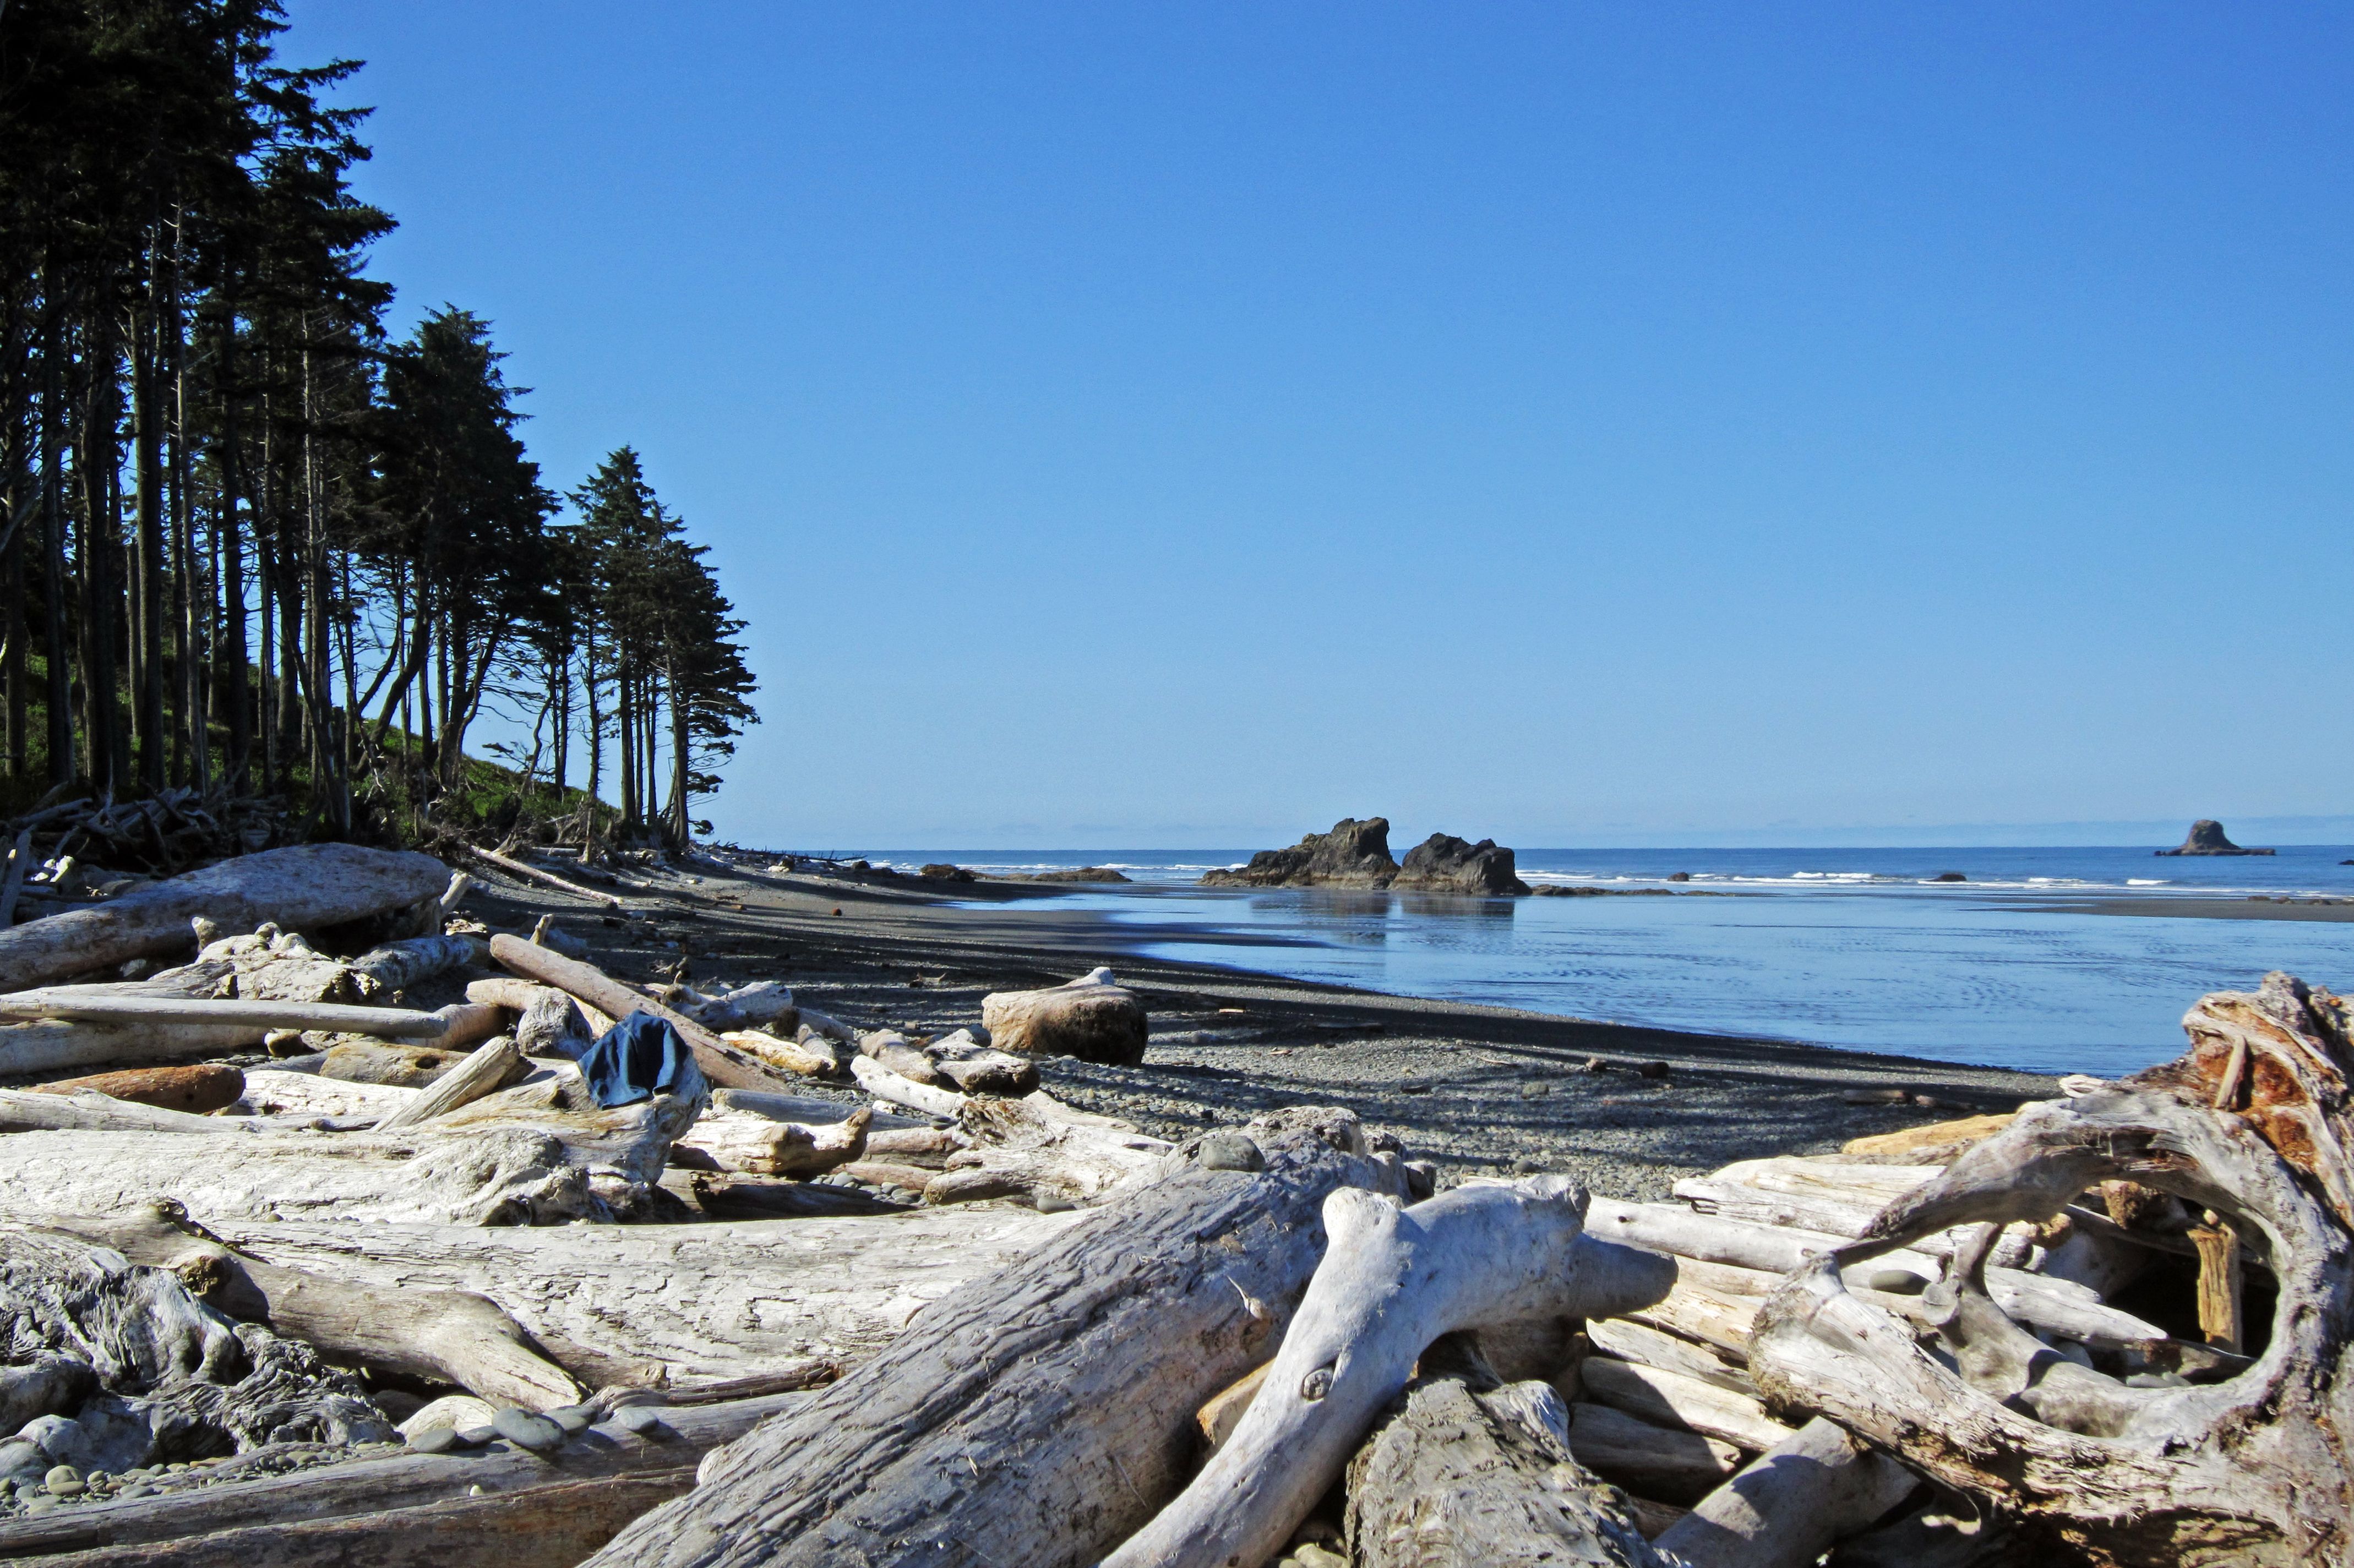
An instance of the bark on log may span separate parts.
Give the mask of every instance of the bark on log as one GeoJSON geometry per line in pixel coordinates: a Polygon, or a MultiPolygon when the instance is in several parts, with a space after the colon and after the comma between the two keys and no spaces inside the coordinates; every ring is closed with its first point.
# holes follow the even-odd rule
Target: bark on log
{"type": "Polygon", "coordinates": [[[0,996],[0,1019],[60,1018],[82,1022],[139,1025],[240,1025],[252,1029],[324,1029],[396,1039],[434,1040],[446,1032],[447,1022],[436,1014],[406,1009],[280,1001],[212,1000],[90,993],[80,988],[58,988],[0,996]]]}
{"type": "MultiPolygon", "coordinates": [[[[658,1432],[641,1437],[609,1419],[546,1457],[504,1445],[465,1454],[397,1453],[269,1478],[175,1489],[168,1481],[156,1496],[80,1506],[35,1518],[0,1521],[0,1557],[41,1557],[44,1568],[76,1563],[265,1565],[310,1564],[339,1568],[396,1561],[423,1565],[468,1558],[377,1555],[404,1550],[402,1528],[430,1506],[464,1499],[479,1486],[482,1504],[505,1504],[521,1511],[477,1516],[490,1520],[537,1520],[628,1478],[655,1477],[685,1490],[703,1455],[808,1399],[805,1393],[789,1393],[709,1405],[665,1407],[658,1432]]],[[[463,1538],[435,1534],[426,1540],[438,1550],[464,1550],[463,1538]]],[[[535,1551],[536,1524],[517,1547],[535,1551]]],[[[493,1533],[485,1544],[497,1549],[503,1539],[493,1533]]],[[[504,1568],[508,1558],[487,1559],[504,1568]]]]}
{"type": "Polygon", "coordinates": [[[1753,1346],[1753,1369],[1767,1396],[1816,1409],[1932,1477],[2019,1518],[2028,1538],[2101,1563],[2285,1563],[2339,1560],[2354,1550],[2354,1467],[2348,1451],[2354,1386],[2354,1163],[2348,1155],[2349,1016],[2345,1003],[2275,974],[2257,992],[2209,995],[2184,1020],[2192,1047],[2183,1058],[2071,1099],[2035,1107],[1873,1222],[1865,1237],[1790,1277],[1766,1306],[1753,1346]],[[2138,1387],[2055,1355],[2004,1317],[1984,1289],[1984,1245],[1970,1248],[1932,1294],[1949,1364],[1915,1345],[1911,1331],[1853,1298],[1840,1283],[1837,1266],[1956,1224],[2048,1220],[2084,1191],[2108,1180],[2132,1181],[2221,1213],[2275,1277],[2279,1298],[2267,1345],[2251,1366],[2224,1381],[2185,1387],[2138,1387]]]}
{"type": "Polygon", "coordinates": [[[1340,1473],[1375,1414],[1401,1393],[1424,1349],[1443,1333],[1539,1318],[1608,1316],[1657,1298],[1670,1287],[1670,1269],[1655,1255],[1584,1235],[1585,1192],[1562,1178],[1541,1178],[1527,1184],[1467,1184],[1408,1210],[1381,1196],[1342,1189],[1325,1202],[1323,1218],[1332,1241],[1265,1385],[1231,1437],[1179,1499],[1106,1560],[1106,1568],[1207,1568],[1235,1561],[1260,1563],[1278,1549],[1340,1473]]]}
{"type": "Polygon", "coordinates": [[[993,1047],[1026,1054],[1066,1054],[1088,1061],[1133,1065],[1144,1060],[1150,1027],[1144,1009],[1130,991],[1109,981],[1108,971],[1099,969],[1061,987],[1035,991],[991,993],[982,999],[982,1020],[993,1047]]]}
{"type": "Polygon", "coordinates": [[[1572,1457],[1562,1401],[1548,1385],[1532,1381],[1481,1392],[1458,1375],[1417,1380],[1349,1465],[1348,1538],[1355,1568],[1490,1568],[1551,1563],[1649,1568],[1660,1563],[1616,1489],[1603,1485],[1572,1457]]]}
{"type": "MultiPolygon", "coordinates": [[[[672,1139],[693,1120],[700,1094],[688,1098],[668,1096],[614,1110],[498,1107],[496,1096],[423,1127],[389,1132],[241,1131],[231,1126],[202,1140],[199,1159],[186,1139],[146,1132],[29,1131],[0,1138],[0,1190],[18,1210],[30,1203],[50,1213],[105,1213],[136,1203],[175,1200],[200,1224],[292,1215],[474,1224],[550,1224],[572,1218],[611,1219],[643,1208],[659,1180],[672,1139]]],[[[163,1118],[174,1113],[142,1109],[143,1115],[163,1118]]]]}
{"type": "Polygon", "coordinates": [[[244,1075],[239,1068],[223,1065],[206,1065],[136,1069],[75,1078],[37,1086],[34,1092],[55,1095],[90,1091],[120,1101],[197,1115],[224,1108],[239,1101],[244,1091],[244,1075]]]}
{"type": "Polygon", "coordinates": [[[861,1362],[894,1340],[927,1304],[953,1300],[988,1276],[1047,1248],[1085,1216],[1076,1213],[1040,1214],[1011,1208],[986,1212],[915,1211],[877,1216],[664,1224],[482,1228],[442,1225],[227,1223],[208,1228],[244,1255],[369,1289],[421,1288],[472,1292],[493,1302],[582,1383],[664,1386],[720,1381],[756,1372],[789,1373],[861,1362]]]}
{"type": "Polygon", "coordinates": [[[172,1269],[206,1303],[239,1319],[267,1323],[278,1333],[302,1341],[334,1361],[454,1383],[489,1402],[536,1410],[575,1403],[585,1392],[570,1375],[540,1354],[516,1322],[486,1298],[470,1292],[366,1285],[332,1276],[281,1267],[238,1255],[178,1212],[148,1204],[115,1216],[55,1218],[49,1227],[111,1249],[135,1263],[172,1269]]]}
{"type": "Polygon", "coordinates": [[[1663,1552],[1678,1554],[1690,1568],[1810,1568],[1835,1542],[1868,1529],[1904,1501],[1920,1485],[1918,1478],[1893,1460],[1866,1446],[1832,1422],[1813,1419],[1704,1499],[1654,1542],[1663,1552]]]}
{"type": "Polygon", "coordinates": [[[485,1097],[514,1082],[531,1069],[514,1039],[503,1036],[487,1043],[376,1123],[376,1130],[380,1133],[423,1124],[485,1097]]]}
{"type": "Polygon", "coordinates": [[[141,958],[163,958],[186,949],[192,916],[206,916],[231,928],[249,928],[270,920],[291,928],[319,928],[372,916],[438,895],[448,882],[448,868],[428,855],[326,843],[266,851],[142,886],[95,907],[54,915],[0,933],[0,991],[18,991],[141,958]]]}
{"type": "Polygon", "coordinates": [[[673,1009],[637,993],[589,964],[575,961],[504,933],[491,938],[492,956],[512,971],[556,987],[618,1020],[638,1011],[649,1012],[670,1022],[690,1047],[705,1077],[716,1086],[783,1091],[790,1086],[790,1080],[673,1009]]]}
{"type": "Polygon", "coordinates": [[[800,1408],[714,1457],[696,1492],[639,1520],[593,1560],[601,1568],[732,1564],[910,1565],[942,1562],[943,1542],[958,1543],[977,1562],[1052,1568],[1092,1565],[1177,1489],[1191,1462],[1190,1416],[1204,1398],[1266,1357],[1322,1250],[1321,1201],[1341,1185],[1404,1192],[1396,1156],[1368,1157],[1356,1118],[1345,1112],[1299,1108],[1252,1124],[1267,1162],[1257,1174],[1186,1166],[1093,1213],[1041,1253],[935,1306],[885,1353],[800,1408]]]}
{"type": "Polygon", "coordinates": [[[862,1109],[843,1121],[811,1126],[778,1121],[740,1112],[706,1113],[673,1144],[672,1164],[684,1168],[775,1176],[808,1177],[824,1173],[864,1156],[872,1113],[862,1109]]]}

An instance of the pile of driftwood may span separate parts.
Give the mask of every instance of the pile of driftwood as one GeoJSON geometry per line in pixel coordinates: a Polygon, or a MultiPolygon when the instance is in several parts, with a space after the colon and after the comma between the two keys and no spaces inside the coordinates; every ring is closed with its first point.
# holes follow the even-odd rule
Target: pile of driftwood
{"type": "Polygon", "coordinates": [[[639,988],[602,972],[557,927],[487,934],[453,916],[465,882],[431,858],[321,845],[248,856],[0,934],[0,1072],[52,1081],[0,1094],[0,1555],[63,1563],[978,1563],[1254,1568],[1262,1563],[1961,1564],[2340,1562],[2350,1545],[2345,1351],[2354,1301],[2354,1170],[2346,1158],[2347,1012],[2286,977],[2200,1002],[2181,1061],[2056,1101],[1808,1156],[1745,1161],[1678,1186],[1675,1203],[1617,1203],[1551,1177],[1432,1190],[1432,1170],[1342,1110],[1300,1107],[1169,1144],[1040,1091],[1039,1055],[1140,1056],[1143,1011],[1108,973],[988,999],[973,1024],[941,1037],[847,1027],[772,985],[639,988]],[[694,1062],[644,1099],[600,1106],[574,1059],[617,1020],[643,1011],[670,1022],[694,1062]],[[437,978],[467,998],[427,1012],[405,995],[437,978]]]}

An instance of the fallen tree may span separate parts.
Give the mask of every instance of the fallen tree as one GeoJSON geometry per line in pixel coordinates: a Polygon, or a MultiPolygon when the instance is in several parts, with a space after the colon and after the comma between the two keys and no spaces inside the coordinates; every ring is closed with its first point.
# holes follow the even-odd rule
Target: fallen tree
{"type": "Polygon", "coordinates": [[[684,1014],[634,991],[594,967],[505,934],[491,938],[491,957],[516,974],[560,989],[578,1001],[618,1021],[635,1012],[647,1012],[668,1022],[688,1044],[705,1077],[716,1086],[784,1091],[792,1087],[792,1075],[774,1069],[684,1014]]]}

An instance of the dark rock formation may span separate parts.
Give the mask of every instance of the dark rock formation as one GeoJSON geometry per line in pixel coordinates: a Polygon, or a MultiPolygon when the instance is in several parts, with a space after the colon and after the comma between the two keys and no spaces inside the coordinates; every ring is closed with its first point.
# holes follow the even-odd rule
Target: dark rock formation
{"type": "Polygon", "coordinates": [[[1437,833],[1410,851],[1391,884],[1392,889],[1492,896],[1527,895],[1531,888],[1516,875],[1514,851],[1485,839],[1475,844],[1452,835],[1437,833]]]}
{"type": "Polygon", "coordinates": [[[1938,874],[1931,880],[1940,883],[1962,883],[1967,881],[1966,874],[1956,871],[1947,871],[1938,874]]]}
{"type": "Polygon", "coordinates": [[[1243,869],[1210,871],[1201,880],[1206,885],[1388,887],[1401,870],[1388,851],[1388,821],[1377,817],[1364,820],[1342,819],[1329,833],[1305,835],[1299,844],[1287,849],[1258,852],[1243,869]]]}
{"type": "Polygon", "coordinates": [[[1053,870],[1026,875],[1023,879],[1039,883],[1058,884],[1108,883],[1126,884],[1131,880],[1116,869],[1097,866],[1085,866],[1053,870]]]}
{"type": "Polygon", "coordinates": [[[976,874],[969,869],[947,863],[928,863],[920,867],[919,874],[923,878],[969,883],[976,880],[976,874]]]}
{"type": "Polygon", "coordinates": [[[2219,821],[2202,819],[2193,824],[2183,844],[2177,849],[2153,852],[2158,856],[2273,855],[2275,852],[2269,848],[2243,848],[2231,842],[2219,821]]]}

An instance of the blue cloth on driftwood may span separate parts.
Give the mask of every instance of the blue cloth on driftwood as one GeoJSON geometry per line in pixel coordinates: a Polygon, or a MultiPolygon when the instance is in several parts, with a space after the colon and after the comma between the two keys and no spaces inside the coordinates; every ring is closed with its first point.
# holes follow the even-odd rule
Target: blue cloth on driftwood
{"type": "Polygon", "coordinates": [[[579,1058],[580,1070],[591,1096],[600,1107],[610,1108],[639,1103],[659,1093],[676,1092],[682,1085],[701,1079],[689,1046],[669,1022],[650,1012],[638,1011],[621,1020],[597,1040],[579,1058]]]}

